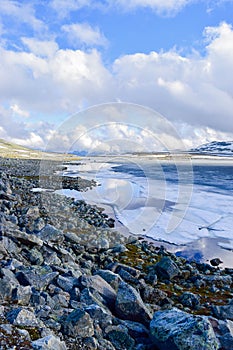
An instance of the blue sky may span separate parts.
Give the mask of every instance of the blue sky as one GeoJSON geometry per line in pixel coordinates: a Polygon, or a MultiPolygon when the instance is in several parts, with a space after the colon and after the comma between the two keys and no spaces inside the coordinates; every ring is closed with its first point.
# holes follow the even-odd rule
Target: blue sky
{"type": "MultiPolygon", "coordinates": [[[[233,0],[163,0],[98,0],[46,0],[40,1],[18,0],[0,0],[0,137],[33,147],[43,148],[52,136],[59,133],[58,127],[71,115],[86,108],[99,104],[120,101],[138,104],[151,108],[160,113],[176,128],[187,148],[216,139],[233,139],[233,82],[231,77],[233,68],[233,0]]],[[[80,140],[78,147],[88,148],[95,136],[86,132],[86,139],[80,140]]],[[[63,141],[61,137],[59,143],[54,142],[54,148],[60,147],[63,141]]],[[[128,127],[122,135],[125,139],[130,132],[128,127]]],[[[81,126],[77,124],[75,128],[85,130],[85,123],[81,126]]],[[[116,133],[108,129],[110,139],[116,133]]],[[[73,141],[78,136],[73,132],[73,141]]],[[[127,115],[123,121],[127,124],[127,115]]]]}

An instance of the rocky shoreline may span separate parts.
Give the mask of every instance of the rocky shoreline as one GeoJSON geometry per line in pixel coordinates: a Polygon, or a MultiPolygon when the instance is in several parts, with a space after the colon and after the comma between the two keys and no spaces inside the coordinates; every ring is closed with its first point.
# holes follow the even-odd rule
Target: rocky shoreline
{"type": "MultiPolygon", "coordinates": [[[[113,228],[115,222],[106,215],[102,209],[52,192],[60,187],[74,189],[82,191],[96,184],[92,181],[69,178],[65,180],[58,176],[56,181],[47,174],[43,174],[51,192],[32,192],[39,184],[40,161],[36,160],[21,160],[0,158],[0,165],[0,302],[0,349],[39,349],[43,350],[88,349],[112,350],[116,349],[159,350],[208,350],[233,350],[233,268],[219,269],[219,262],[216,258],[209,264],[186,260],[169,252],[163,246],[157,247],[141,238],[123,236],[113,228]]],[[[54,170],[58,170],[59,163],[53,162],[54,170]]]]}

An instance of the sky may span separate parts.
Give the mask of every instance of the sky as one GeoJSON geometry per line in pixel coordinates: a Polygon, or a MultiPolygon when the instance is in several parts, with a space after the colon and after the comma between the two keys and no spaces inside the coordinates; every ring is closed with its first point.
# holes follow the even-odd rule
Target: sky
{"type": "Polygon", "coordinates": [[[54,150],[70,149],[73,144],[79,151],[101,150],[106,153],[114,148],[119,152],[131,149],[144,150],[149,145],[152,150],[159,150],[158,140],[168,148],[177,148],[177,140],[182,141],[182,145],[188,149],[213,140],[233,140],[233,0],[66,0],[0,0],[0,137],[22,145],[40,149],[52,148],[54,150]],[[149,123],[157,125],[161,115],[163,119],[164,130],[152,128],[157,142],[152,142],[149,123]],[[150,121],[144,117],[144,112],[150,108],[150,121]],[[64,135],[64,125],[70,125],[70,131],[64,135]],[[132,113],[136,115],[134,125],[130,124],[132,113]],[[112,116],[106,114],[106,104],[113,107],[107,109],[112,116]],[[111,124],[107,125],[109,116],[111,124]],[[103,114],[100,106],[103,105],[103,114]]]}

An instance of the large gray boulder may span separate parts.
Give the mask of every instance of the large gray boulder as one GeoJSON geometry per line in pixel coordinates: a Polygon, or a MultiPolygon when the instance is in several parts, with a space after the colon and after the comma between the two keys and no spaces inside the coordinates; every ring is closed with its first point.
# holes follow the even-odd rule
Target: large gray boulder
{"type": "Polygon", "coordinates": [[[152,317],[152,316],[149,310],[143,302],[140,295],[136,290],[136,289],[124,282],[121,282],[119,285],[115,306],[115,311],[117,316],[122,319],[127,320],[135,321],[143,324],[148,325],[152,317]]]}
{"type": "Polygon", "coordinates": [[[155,313],[153,319],[150,324],[150,333],[155,345],[157,346],[159,350],[208,350],[217,350],[220,348],[219,343],[214,333],[212,326],[207,317],[201,316],[195,316],[175,308],[171,309],[172,310],[159,311],[155,313]]]}
{"type": "Polygon", "coordinates": [[[92,291],[93,290],[98,292],[105,301],[108,306],[109,306],[111,310],[114,306],[116,298],[116,293],[109,283],[106,282],[101,276],[97,275],[93,276],[82,276],[81,281],[81,285],[84,287],[88,288],[92,291]]]}

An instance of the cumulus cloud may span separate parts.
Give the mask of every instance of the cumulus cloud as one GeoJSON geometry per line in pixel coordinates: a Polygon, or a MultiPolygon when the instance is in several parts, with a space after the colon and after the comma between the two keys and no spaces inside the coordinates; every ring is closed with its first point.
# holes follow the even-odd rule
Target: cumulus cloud
{"type": "Polygon", "coordinates": [[[31,115],[30,114],[28,111],[24,110],[22,110],[17,104],[13,104],[15,105],[10,106],[10,108],[13,112],[15,114],[19,116],[21,116],[25,118],[27,118],[31,115]]]}
{"type": "Polygon", "coordinates": [[[27,2],[22,2],[10,0],[1,0],[0,3],[0,15],[2,18],[6,16],[9,16],[14,18],[14,22],[18,22],[29,25],[36,31],[38,32],[44,30],[46,27],[44,23],[44,22],[37,18],[35,14],[35,10],[33,6],[33,3],[27,2]]]}
{"type": "Polygon", "coordinates": [[[42,41],[34,38],[22,37],[21,39],[24,44],[30,51],[32,53],[40,57],[40,56],[49,57],[53,56],[58,49],[59,49],[58,45],[55,41],[49,40],[51,41],[46,40],[42,41]]]}
{"type": "MultiPolygon", "coordinates": [[[[60,113],[68,115],[91,105],[113,101],[122,101],[136,103],[150,107],[158,111],[174,124],[187,145],[197,144],[216,139],[233,138],[233,88],[231,74],[233,70],[233,28],[223,21],[219,26],[206,28],[204,32],[204,41],[206,45],[206,52],[204,56],[196,54],[184,57],[174,50],[163,52],[152,52],[148,54],[141,54],[126,55],[116,59],[111,67],[106,67],[99,52],[95,49],[89,51],[61,49],[55,41],[43,42],[30,38],[22,38],[23,42],[27,47],[27,51],[17,52],[4,48],[0,48],[0,103],[10,107],[3,112],[0,119],[0,128],[12,139],[17,137],[16,132],[23,139],[35,139],[28,134],[28,125],[22,119],[22,111],[34,112],[39,114],[48,113],[53,115],[60,113]],[[15,125],[15,131],[8,127],[9,120],[14,123],[13,112],[21,118],[15,125]]],[[[50,126],[43,130],[39,128],[32,131],[46,141],[52,135],[50,126]]],[[[83,146],[91,145],[90,134],[83,142],[83,146]]],[[[120,132],[125,137],[130,135],[130,129],[124,131],[121,127],[120,132]]],[[[96,137],[96,147],[102,147],[96,137]]],[[[95,116],[97,123],[101,115],[96,114],[95,116]]],[[[128,115],[124,115],[126,122],[130,119],[128,115]]],[[[41,144],[41,140],[37,139],[36,144],[41,144]]],[[[107,130],[112,135],[113,131],[107,130]]]]}
{"type": "Polygon", "coordinates": [[[61,29],[67,34],[69,40],[73,47],[74,46],[80,46],[80,44],[84,44],[88,46],[106,46],[107,44],[107,40],[104,35],[100,30],[98,27],[93,28],[87,23],[73,23],[75,24],[63,25],[61,29]]]}

